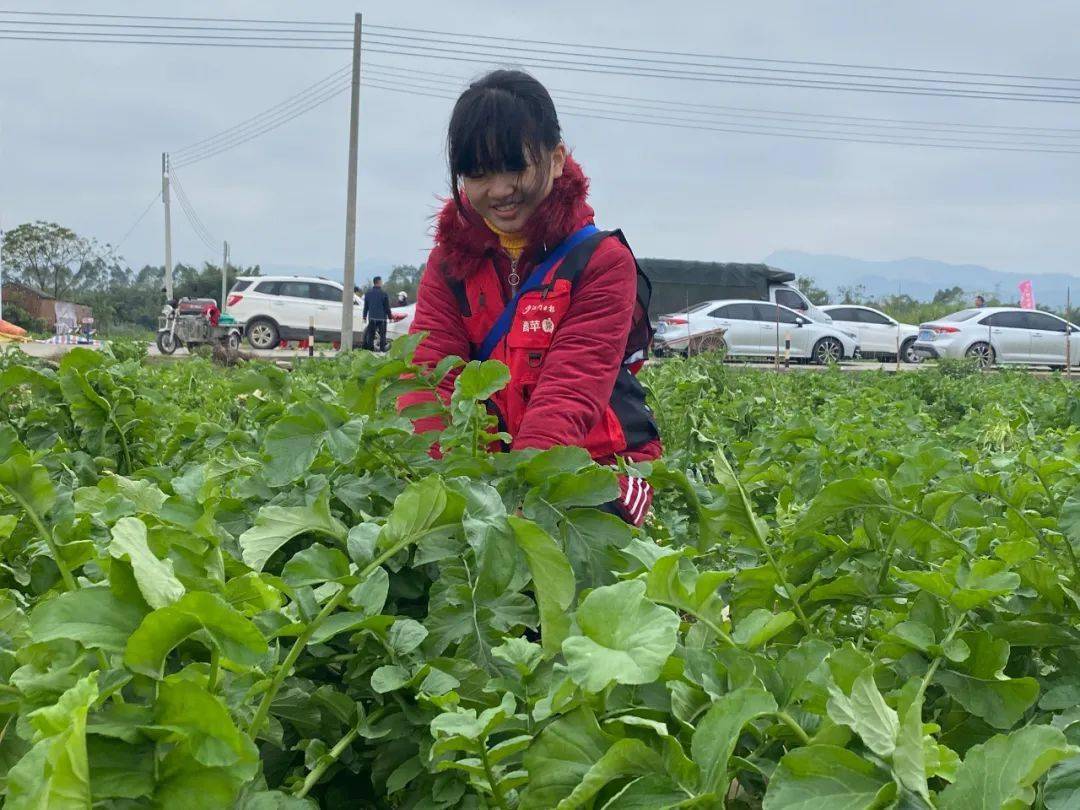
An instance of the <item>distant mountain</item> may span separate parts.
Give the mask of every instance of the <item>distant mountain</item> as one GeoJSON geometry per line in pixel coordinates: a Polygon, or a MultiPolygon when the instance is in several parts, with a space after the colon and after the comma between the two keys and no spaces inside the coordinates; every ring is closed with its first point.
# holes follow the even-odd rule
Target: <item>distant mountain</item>
{"type": "Polygon", "coordinates": [[[886,261],[872,261],[842,256],[814,254],[798,251],[775,251],[764,259],[765,264],[813,278],[817,285],[833,293],[841,286],[863,285],[870,297],[902,293],[919,300],[930,300],[937,290],[957,286],[972,294],[981,293],[1008,301],[1019,300],[1017,287],[1021,281],[1031,279],[1037,301],[1052,307],[1065,306],[1067,288],[1071,286],[1074,307],[1080,299],[1080,275],[1021,273],[995,270],[978,265],[956,264],[921,258],[910,258],[886,261]]]}

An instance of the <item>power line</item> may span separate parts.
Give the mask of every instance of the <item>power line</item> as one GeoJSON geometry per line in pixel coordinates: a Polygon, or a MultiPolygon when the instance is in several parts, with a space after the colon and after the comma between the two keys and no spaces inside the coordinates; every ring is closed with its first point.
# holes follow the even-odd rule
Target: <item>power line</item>
{"type": "MultiPolygon", "coordinates": [[[[813,134],[813,130],[785,131],[769,128],[751,129],[748,125],[720,127],[703,122],[693,124],[667,120],[646,119],[629,115],[602,114],[570,108],[570,116],[625,123],[646,124],[675,128],[731,134],[737,134],[854,143],[903,146],[921,146],[969,151],[995,151],[1074,155],[1080,154],[1077,150],[1019,147],[1002,144],[962,143],[950,143],[933,140],[899,140],[895,138],[875,137],[861,133],[849,136],[844,133],[813,134]]],[[[387,80],[364,79],[363,84],[374,88],[412,95],[425,96],[446,100],[454,100],[457,96],[440,92],[436,89],[421,90],[393,84],[387,80]]]]}
{"type": "MultiPolygon", "coordinates": [[[[814,89],[1049,103],[1080,103],[1080,96],[1041,92],[1031,93],[1024,90],[1080,92],[1077,88],[934,79],[753,67],[741,67],[751,73],[733,72],[732,66],[613,56],[604,57],[624,64],[597,61],[594,55],[562,51],[547,51],[519,46],[513,51],[484,44],[388,35],[396,39],[410,39],[422,43],[415,45],[386,40],[387,34],[381,39],[369,36],[368,43],[400,50],[392,51],[367,48],[368,52],[389,53],[428,58],[439,52],[441,58],[462,61],[496,62],[508,58],[537,67],[640,77],[814,89]],[[552,59],[535,53],[549,53],[578,59],[552,59]],[[978,87],[1011,87],[1015,90],[982,90],[978,87]],[[826,75],[836,79],[810,79],[804,75],[826,75]],[[783,77],[761,75],[761,72],[791,74],[783,77]],[[462,59],[462,54],[483,59],[462,59]],[[470,51],[465,46],[488,49],[470,51]],[[673,68],[656,66],[664,64],[677,66],[673,68]],[[940,86],[958,84],[966,87],[940,86]]],[[[0,38],[91,43],[185,45],[320,50],[349,50],[348,40],[310,37],[284,37],[97,32],[93,38],[74,32],[0,29],[0,38]]]]}
{"type": "Polygon", "coordinates": [[[301,105],[280,112],[276,118],[263,122],[264,125],[250,131],[237,132],[229,139],[215,144],[208,148],[198,152],[185,154],[182,160],[178,160],[175,165],[182,168],[210,158],[248,142],[253,139],[276,129],[305,113],[320,106],[351,87],[351,77],[347,77],[338,85],[333,86],[301,105]]]}
{"type": "Polygon", "coordinates": [[[326,25],[351,27],[352,23],[337,21],[250,19],[236,18],[163,16],[151,15],[133,15],[98,13],[60,12],[46,12],[15,10],[0,10],[0,14],[53,17],[68,17],[114,19],[132,19],[191,22],[223,22],[242,23],[304,25],[326,25]]]}
{"type": "MultiPolygon", "coordinates": [[[[1080,88],[957,79],[925,78],[879,75],[884,68],[872,68],[880,73],[851,73],[848,67],[840,71],[783,67],[759,67],[760,64],[806,64],[792,60],[745,59],[725,56],[707,57],[727,60],[750,61],[750,65],[735,66],[636,56],[608,55],[601,58],[629,64],[635,68],[671,73],[671,69],[656,65],[674,66],[676,70],[696,68],[723,72],[736,67],[755,72],[751,74],[729,74],[736,77],[749,78],[759,73],[784,74],[793,81],[808,81],[800,76],[822,76],[840,79],[865,79],[889,82],[914,81],[931,86],[922,89],[933,89],[933,84],[962,85],[972,88],[987,87],[1074,92],[1080,88]]],[[[88,34],[115,39],[136,37],[163,42],[198,40],[198,44],[217,41],[312,42],[321,44],[348,43],[344,38],[234,35],[146,32],[146,28],[171,31],[242,31],[279,34],[285,33],[328,34],[336,37],[338,32],[330,30],[255,28],[230,28],[203,26],[140,25],[109,23],[68,23],[5,21],[8,25],[33,25],[86,27],[93,25],[101,27],[138,29],[135,34],[124,31],[59,31],[46,29],[5,29],[4,33],[24,35],[54,35],[66,38],[84,37],[88,34]]],[[[483,48],[481,55],[504,55],[508,48],[476,42],[459,41],[468,38],[490,39],[466,34],[444,33],[457,39],[451,40],[423,36],[376,33],[370,41],[385,45],[396,45],[395,41],[418,42],[424,45],[439,44],[465,48],[483,48]],[[497,50],[497,54],[486,54],[491,50],[497,50]]],[[[589,59],[598,59],[594,54],[546,49],[515,44],[510,48],[515,55],[548,54],[589,59]]],[[[612,51],[602,46],[571,45],[570,47],[612,51]]],[[[932,75],[953,75],[940,71],[933,71],[932,75]]],[[[502,38],[506,41],[517,43],[524,40],[502,38]]],[[[406,44],[401,47],[419,47],[406,44]]],[[[629,49],[616,49],[624,53],[629,49]]],[[[925,75],[931,71],[918,71],[925,75]]],[[[478,53],[474,50],[465,53],[478,53]]],[[[1061,81],[1080,81],[1065,79],[1061,81]]]]}
{"type": "MultiPolygon", "coordinates": [[[[184,213],[186,218],[191,226],[194,234],[206,247],[209,252],[215,250],[215,244],[211,241],[211,237],[201,231],[190,208],[183,202],[181,202],[181,208],[184,213]]],[[[179,201],[179,194],[177,198],[179,201]]]]}
{"type": "MultiPolygon", "coordinates": [[[[91,36],[107,38],[111,41],[126,42],[125,37],[141,37],[149,41],[165,44],[179,40],[222,41],[250,41],[338,43],[347,41],[339,38],[331,39],[324,37],[299,37],[293,36],[275,37],[243,35],[193,34],[170,34],[150,32],[135,32],[131,33],[111,31],[77,32],[58,31],[47,29],[5,29],[4,33],[43,35],[49,35],[68,38],[91,36]]],[[[180,44],[203,44],[199,42],[183,42],[180,44]]],[[[6,21],[0,21],[0,24],[14,24],[6,21]]],[[[269,33],[274,29],[265,29],[269,33]]]]}
{"type": "Polygon", "coordinates": [[[805,60],[774,59],[694,52],[673,51],[620,47],[601,44],[572,43],[477,34],[463,34],[434,30],[381,25],[365,24],[364,29],[412,32],[464,38],[511,42],[525,42],[536,45],[553,45],[561,47],[587,48],[626,53],[642,53],[735,61],[761,62],[773,64],[791,64],[822,67],[922,73],[941,75],[956,75],[991,78],[1009,78],[1045,81],[1057,81],[1080,82],[1080,78],[1053,77],[1018,74],[1008,74],[950,70],[895,67],[875,65],[839,63],[805,60]]]}
{"type": "MultiPolygon", "coordinates": [[[[1056,132],[1050,136],[1007,128],[1002,131],[958,131],[946,128],[911,126],[913,122],[893,121],[901,126],[881,127],[878,119],[861,120],[853,116],[824,116],[812,114],[757,114],[765,111],[742,108],[725,108],[718,105],[687,105],[669,101],[626,98],[595,93],[554,90],[585,97],[560,100],[560,108],[573,115],[601,120],[622,121],[740,134],[753,134],[893,145],[986,148],[1008,151],[1035,151],[1073,155],[1071,150],[1049,143],[1003,140],[1013,136],[1070,138],[1056,132]],[[828,129],[794,129],[774,123],[763,125],[754,121],[770,121],[798,125],[800,120],[790,121],[788,115],[805,118],[811,125],[828,129]],[[983,141],[960,137],[968,135],[999,139],[983,141]],[[607,105],[610,109],[579,106],[586,103],[607,105]],[[885,131],[852,132],[853,128],[885,131]],[[672,112],[683,113],[689,117],[674,117],[672,112]],[[932,137],[919,132],[937,133],[932,137]]],[[[245,143],[279,127],[347,90],[350,84],[342,68],[283,101],[231,127],[181,150],[172,165],[182,167],[208,159],[245,143]]],[[[466,79],[413,68],[367,63],[365,85],[375,88],[453,101],[466,79]],[[428,84],[418,84],[396,74],[395,69],[427,77],[428,84]],[[430,83],[451,86],[455,92],[447,95],[447,88],[431,88],[430,83]]],[[[970,129],[973,125],[953,125],[970,129]]]]}
{"type": "MultiPolygon", "coordinates": [[[[563,109],[596,117],[603,115],[633,116],[635,120],[641,123],[667,124],[671,123],[712,125],[719,124],[743,127],[749,130],[769,134],[787,133],[804,134],[851,134],[866,137],[903,139],[902,143],[913,145],[939,145],[954,144],[973,147],[1030,146],[1039,149],[1056,147],[1045,142],[1015,141],[984,141],[950,137],[946,135],[922,135],[897,132],[880,135],[874,132],[858,132],[852,133],[848,130],[825,130],[802,127],[798,128],[786,127],[776,124],[765,125],[738,121],[712,121],[688,117],[659,116],[657,112],[643,113],[618,109],[610,110],[578,106],[571,103],[562,105],[563,109]]],[[[1061,153],[1080,154],[1079,150],[1061,153]]]]}
{"type": "MultiPolygon", "coordinates": [[[[1051,142],[1006,140],[1012,137],[1074,139],[1080,136],[1080,130],[911,121],[779,111],[622,96],[576,90],[552,90],[572,97],[561,101],[559,107],[578,117],[738,134],[750,134],[895,145],[1047,152],[1057,154],[1076,154],[1051,142]],[[804,123],[826,129],[794,128],[783,125],[804,123]],[[978,135],[992,140],[975,140],[978,135]]],[[[216,156],[277,128],[338,95],[350,87],[345,66],[269,108],[215,134],[175,151],[173,168],[179,168],[216,156]]],[[[369,63],[373,79],[364,83],[374,88],[450,100],[455,98],[430,84],[451,85],[456,91],[466,79],[402,66],[369,63]],[[399,75],[396,71],[426,76],[426,84],[399,75]]],[[[562,62],[550,59],[537,60],[555,64],[555,69],[586,68],[586,72],[609,72],[660,78],[701,78],[691,71],[671,71],[646,66],[644,75],[617,69],[621,66],[592,62],[562,62]]],[[[489,63],[499,55],[464,50],[452,52],[453,56],[434,56],[427,52],[387,51],[368,47],[367,52],[489,63]],[[469,55],[484,57],[470,60],[469,55]]],[[[123,45],[132,41],[115,37],[150,36],[155,44],[205,44],[196,39],[207,35],[174,34],[108,34],[123,45]],[[173,42],[177,38],[196,40],[192,43],[173,42]]],[[[212,248],[213,239],[178,181],[178,198],[196,233],[212,248]]],[[[1071,103],[1080,102],[1080,97],[1033,96],[972,91],[979,97],[998,97],[1013,100],[1066,100],[1071,103]]],[[[794,86],[826,85],[825,89],[850,89],[867,85],[800,80],[794,86]]],[[[951,88],[921,88],[923,95],[971,96],[971,92],[957,93],[951,88]]],[[[308,38],[236,37],[240,39],[272,40],[290,48],[292,41],[312,41],[308,38]]],[[[102,15],[120,19],[214,20],[219,18],[173,18],[102,15]]],[[[445,34],[451,36],[515,42],[523,40],[475,35],[445,34]]],[[[282,29],[225,29],[203,26],[190,28],[282,33],[282,29]]],[[[454,45],[473,45],[412,37],[406,39],[454,45]]],[[[769,77],[753,77],[769,85],[788,86],[769,77]]],[[[133,28],[171,28],[179,26],[124,25],[133,28]]],[[[875,88],[885,92],[899,90],[897,86],[885,85],[875,88]]],[[[74,41],[79,32],[71,32],[62,41],[74,41]]],[[[239,44],[226,36],[235,47],[248,47],[248,43],[239,44]]],[[[598,46],[604,50],[639,51],[598,46]]],[[[871,77],[896,82],[894,77],[871,77]]],[[[589,58],[589,54],[565,54],[589,58]]],[[[309,29],[291,29],[306,34],[309,29]]],[[[405,45],[413,51],[420,46],[405,45]]],[[[479,45],[490,50],[496,46],[479,45]]],[[[663,60],[647,61],[670,64],[663,60]]],[[[1011,85],[1027,89],[1028,85],[1011,85]]],[[[925,84],[932,80],[918,79],[925,84]]],[[[970,74],[992,76],[998,74],[970,74]]]]}
{"type": "MultiPolygon", "coordinates": [[[[835,80],[806,79],[795,76],[776,77],[759,75],[765,68],[742,68],[759,73],[731,73],[731,66],[690,64],[710,68],[712,72],[685,68],[664,68],[623,57],[603,57],[628,62],[626,66],[602,61],[588,54],[563,53],[579,59],[554,59],[527,53],[510,53],[504,48],[495,53],[467,49],[463,46],[492,49],[498,47],[474,43],[416,38],[424,44],[408,45],[369,37],[369,52],[425,58],[435,58],[486,64],[503,60],[507,57],[528,66],[601,74],[752,85],[926,96],[1073,104],[1080,103],[1080,95],[1065,95],[1058,93],[1022,92],[1026,90],[1051,90],[1074,94],[1079,88],[1042,87],[1031,85],[1013,85],[1017,90],[1001,91],[939,86],[943,84],[957,84],[957,80],[926,79],[906,77],[872,76],[872,82],[845,81],[863,75],[834,73],[835,80]],[[440,43],[454,48],[436,47],[440,43]],[[385,47],[372,49],[371,44],[385,47]]],[[[98,34],[95,38],[69,33],[51,36],[27,36],[27,32],[0,28],[0,39],[14,39],[131,44],[189,45],[216,47],[249,47],[312,50],[349,50],[344,40],[286,37],[214,37],[228,42],[209,41],[207,36],[160,34],[98,34]],[[340,46],[326,43],[341,42],[340,46]]],[[[1002,87],[1001,83],[971,82],[973,86],[1002,87]]],[[[649,60],[654,63],[679,64],[666,60],[649,60]]]]}
{"type": "Polygon", "coordinates": [[[177,190],[177,198],[180,202],[185,214],[196,233],[197,236],[206,244],[208,248],[213,249],[217,242],[213,237],[199,218],[190,201],[178,185],[177,190]]]}
{"type": "MultiPolygon", "coordinates": [[[[874,127],[884,129],[907,129],[959,134],[1012,135],[1047,138],[1072,139],[1080,138],[1080,129],[1060,129],[967,124],[943,122],[869,118],[855,116],[835,115],[704,104],[629,96],[619,96],[553,87],[548,87],[554,96],[579,96],[578,101],[650,109],[684,111],[702,115],[725,116],[777,121],[806,120],[825,125],[846,125],[865,128],[874,127]]],[[[402,78],[402,73],[422,76],[426,81],[451,87],[457,90],[463,89],[469,80],[463,77],[451,77],[446,74],[378,63],[367,62],[365,69],[368,75],[402,78]]]]}
{"type": "MultiPolygon", "coordinates": [[[[1040,137],[1080,138],[1080,129],[1031,127],[983,124],[971,124],[901,119],[890,119],[828,114],[795,112],[755,108],[725,107],[718,105],[706,105],[633,97],[606,96],[607,99],[645,102],[657,106],[674,106],[682,108],[722,110],[737,112],[763,113],[784,118],[811,119],[835,119],[861,126],[881,125],[889,129],[888,125],[897,124],[906,127],[917,128],[923,126],[941,128],[941,131],[995,131],[1004,134],[1028,134],[1040,137]]],[[[565,90],[557,90],[556,92],[588,98],[606,98],[601,95],[583,91],[565,90]]]]}
{"type": "Polygon", "coordinates": [[[933,97],[1076,104],[1080,103],[1080,95],[1034,94],[923,87],[912,85],[885,85],[863,82],[847,82],[788,78],[784,79],[737,73],[710,73],[698,71],[614,65],[597,62],[561,60],[515,54],[492,54],[430,46],[397,45],[390,48],[378,47],[388,44],[369,38],[364,49],[369,53],[374,53],[485,64],[500,63],[511,63],[543,68],[595,74],[756,86],[786,87],[800,89],[835,90],[933,97]]]}
{"type": "MultiPolygon", "coordinates": [[[[854,116],[831,116],[683,103],[654,99],[643,99],[553,88],[554,93],[581,96],[588,102],[607,105],[615,110],[573,108],[574,98],[559,106],[579,112],[625,114],[625,108],[638,108],[648,115],[657,112],[685,112],[692,115],[792,123],[788,117],[803,118],[818,126],[894,130],[884,134],[903,136],[910,134],[904,130],[935,132],[944,135],[962,135],[970,133],[949,128],[957,127],[990,137],[1004,138],[1012,135],[1032,137],[1077,138],[1080,131],[1059,130],[1043,136],[1036,128],[991,127],[982,131],[973,125],[951,124],[940,122],[910,122],[893,119],[860,119],[854,116]],[[883,122],[900,126],[879,126],[883,122]]],[[[205,160],[241,145],[278,128],[346,91],[349,86],[347,65],[275,105],[227,129],[172,153],[174,166],[180,168],[205,160]]],[[[408,84],[408,78],[395,73],[399,70],[424,76],[428,82],[459,88],[467,81],[464,77],[451,77],[446,74],[378,63],[367,63],[366,72],[376,78],[380,76],[408,84]]],[[[682,123],[709,124],[709,121],[678,119],[682,123]]],[[[432,88],[410,85],[412,90],[428,90],[432,88]]],[[[880,133],[870,132],[858,134],[880,137],[880,133]]],[[[738,122],[752,128],[757,125],[738,122]]],[[[961,140],[945,137],[944,141],[961,140]]]]}
{"type": "MultiPolygon", "coordinates": [[[[149,34],[156,30],[177,31],[245,32],[322,34],[339,35],[343,32],[326,29],[302,28],[273,28],[264,26],[207,26],[118,23],[100,23],[36,20],[0,20],[0,23],[7,25],[43,25],[51,27],[64,28],[147,29],[149,34]]],[[[74,33],[89,34],[93,31],[80,31],[74,33]]],[[[0,11],[0,15],[13,13],[0,11]]]]}
{"type": "MultiPolygon", "coordinates": [[[[686,67],[725,70],[735,68],[767,73],[778,73],[798,76],[803,75],[831,76],[842,78],[858,78],[888,81],[915,81],[924,83],[953,84],[981,87],[1006,87],[1028,89],[1063,90],[1069,92],[1076,92],[1080,87],[1075,88],[999,82],[978,81],[967,79],[948,79],[881,76],[874,74],[769,67],[716,65],[711,63],[641,57],[611,56],[596,57],[589,53],[584,53],[536,48],[523,45],[515,45],[508,49],[514,52],[547,54],[591,58],[602,58],[618,62],[631,63],[635,65],[672,65],[678,68],[686,67]]],[[[417,42],[456,45],[472,48],[483,48],[507,52],[507,47],[424,37],[388,34],[372,34],[382,40],[400,40],[417,42]]],[[[579,46],[596,50],[598,46],[579,46]]],[[[450,34],[459,38],[470,36],[450,34]]],[[[779,64],[790,64],[781,60],[779,64]]],[[[759,63],[767,60],[753,60],[759,63]]]]}
{"type": "MultiPolygon", "coordinates": [[[[574,115],[606,120],[667,125],[741,134],[761,134],[779,136],[829,136],[838,140],[896,145],[969,147],[1072,154],[1068,148],[1054,148],[1057,144],[1034,141],[1008,141],[1012,137],[1076,139],[1080,132],[1061,129],[1046,133],[1037,128],[980,126],[939,122],[914,122],[895,119],[863,119],[856,116],[835,116],[687,103],[661,99],[648,99],[553,88],[553,93],[572,96],[560,102],[560,108],[574,115]],[[820,129],[794,129],[781,125],[802,123],[799,118],[820,129]],[[996,140],[975,140],[969,136],[980,136],[996,140]],[[672,116],[678,112],[688,117],[672,116]]],[[[181,168],[202,161],[242,145],[289,122],[346,91],[350,84],[346,65],[273,106],[229,128],[174,152],[173,167],[181,168]]],[[[366,75],[373,80],[364,83],[374,88],[452,100],[457,96],[433,92],[432,83],[457,90],[468,81],[462,77],[394,65],[367,62],[366,75]],[[428,84],[418,84],[396,70],[422,76],[428,84]]]]}
{"type": "Polygon", "coordinates": [[[0,40],[17,41],[62,42],[85,44],[114,44],[210,47],[266,49],[275,50],[344,51],[351,50],[351,46],[293,45],[286,44],[281,45],[245,43],[208,42],[204,41],[142,40],[127,40],[84,38],[77,39],[52,36],[16,36],[3,32],[0,36],[0,40]]]}
{"type": "Polygon", "coordinates": [[[159,190],[149,202],[146,207],[117,243],[111,246],[113,254],[118,250],[123,243],[128,239],[150,211],[154,205],[160,200],[162,192],[159,190]]]}
{"type": "MultiPolygon", "coordinates": [[[[651,117],[645,120],[653,120],[663,112],[664,118],[657,123],[675,122],[690,123],[725,123],[725,116],[719,112],[710,114],[721,119],[717,122],[695,118],[672,117],[671,110],[649,110],[642,112],[631,108],[641,105],[620,105],[616,102],[604,102],[616,107],[615,111],[579,106],[582,102],[578,98],[559,102],[558,109],[586,113],[630,114],[651,117]]],[[[977,133],[960,133],[948,130],[928,130],[940,134],[932,137],[916,134],[910,134],[910,131],[892,131],[885,134],[889,137],[902,137],[910,139],[915,143],[920,140],[933,140],[971,145],[1020,145],[1040,147],[1055,146],[1051,143],[1034,142],[976,141],[969,137],[977,133]],[[967,138],[955,138],[954,135],[967,135],[967,138]]],[[[396,81],[400,85],[425,90],[431,89],[429,85],[411,83],[408,79],[395,78],[385,79],[387,72],[368,69],[368,76],[374,75],[377,80],[396,81]]],[[[843,130],[792,129],[772,123],[769,128],[776,131],[793,132],[810,132],[843,134],[843,130]]],[[[849,127],[857,125],[847,123],[813,122],[816,126],[849,127]]],[[[741,115],[735,114],[735,118],[748,118],[752,121],[759,120],[779,120],[774,117],[741,115]]],[[[753,129],[762,127],[760,125],[736,120],[735,124],[753,129]]],[[[986,137],[1008,137],[1004,134],[995,134],[987,133],[986,137]]],[[[877,133],[851,133],[879,137],[877,133]]],[[[784,119],[778,119],[786,124],[799,123],[784,119]]],[[[691,111],[692,115],[702,115],[711,113],[695,113],[691,111]]]]}
{"type": "MultiPolygon", "coordinates": [[[[1080,78],[1036,75],[902,67],[854,63],[751,57],[737,55],[612,46],[604,44],[541,40],[526,38],[453,32],[432,29],[386,25],[376,25],[365,23],[365,30],[409,33],[492,41],[590,49],[624,53],[633,53],[773,64],[786,64],[819,67],[991,78],[1022,79],[1036,81],[1055,81],[1080,82],[1080,78]]],[[[273,26],[288,25],[313,26],[330,26],[332,30],[318,33],[346,33],[352,23],[327,20],[294,20],[182,16],[136,15],[66,12],[46,12],[15,10],[2,10],[1,15],[56,18],[136,20],[149,20],[163,22],[203,22],[273,26]]],[[[311,28],[303,28],[296,32],[311,32],[311,28]]]]}
{"type": "Polygon", "coordinates": [[[343,77],[347,72],[351,70],[351,66],[347,65],[285,99],[281,102],[257,114],[211,136],[190,144],[172,153],[173,157],[178,157],[188,153],[200,151],[217,141],[226,139],[240,130],[251,125],[265,123],[262,119],[301,100],[306,96],[343,77]]]}
{"type": "Polygon", "coordinates": [[[210,251],[215,251],[219,243],[211,234],[199,217],[184,188],[179,176],[176,172],[174,167],[170,164],[169,168],[171,185],[175,187],[177,194],[177,198],[186,217],[191,225],[194,232],[210,251]]]}

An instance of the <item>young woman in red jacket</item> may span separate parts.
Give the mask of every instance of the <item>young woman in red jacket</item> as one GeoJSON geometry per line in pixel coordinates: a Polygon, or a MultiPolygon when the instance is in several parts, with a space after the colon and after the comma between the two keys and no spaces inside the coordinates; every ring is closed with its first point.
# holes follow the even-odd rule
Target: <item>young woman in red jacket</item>
{"type": "MultiPolygon", "coordinates": [[[[447,135],[452,194],[436,221],[435,243],[421,280],[411,332],[427,332],[414,357],[419,364],[433,366],[446,356],[500,360],[510,366],[511,384],[492,398],[489,407],[512,438],[512,449],[582,446],[600,463],[613,463],[618,456],[634,461],[657,459],[663,449],[642,388],[634,376],[649,342],[648,284],[620,232],[597,231],[586,199],[589,182],[578,163],[568,154],[551,97],[538,81],[524,72],[498,70],[474,82],[456,101],[447,135]]],[[[652,493],[643,479],[621,476],[621,497],[608,507],[637,526],[645,519],[652,493]]],[[[439,394],[448,399],[454,387],[452,378],[445,381],[439,394]]],[[[438,428],[437,422],[418,420],[417,430],[438,428]]],[[[418,401],[413,395],[403,399],[402,406],[418,401]]]]}

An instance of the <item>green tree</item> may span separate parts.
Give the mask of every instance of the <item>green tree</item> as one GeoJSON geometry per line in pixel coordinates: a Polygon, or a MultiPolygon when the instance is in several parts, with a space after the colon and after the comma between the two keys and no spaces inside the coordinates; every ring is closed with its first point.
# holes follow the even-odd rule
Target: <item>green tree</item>
{"type": "Polygon", "coordinates": [[[417,266],[401,264],[394,267],[389,275],[384,281],[384,287],[391,299],[391,303],[396,303],[397,294],[401,291],[405,291],[408,295],[410,301],[415,301],[420,278],[424,269],[423,265],[417,266]]]}
{"type": "MultiPolygon", "coordinates": [[[[94,292],[84,297],[93,308],[99,328],[107,330],[118,325],[129,324],[152,330],[156,328],[158,316],[164,300],[164,267],[147,265],[136,271],[126,268],[119,268],[94,292]]],[[[177,297],[208,298],[218,301],[221,295],[221,266],[205,263],[201,269],[181,262],[174,266],[174,293],[177,297]]],[[[260,269],[257,265],[250,267],[229,266],[226,286],[230,289],[238,276],[260,275],[260,269]]]]}
{"type": "Polygon", "coordinates": [[[957,303],[963,300],[966,296],[964,289],[959,286],[955,286],[948,288],[940,289],[936,291],[932,299],[932,303],[957,303]]]}
{"type": "MultiPolygon", "coordinates": [[[[174,286],[177,297],[210,298],[218,302],[221,296],[221,266],[205,262],[201,269],[181,264],[174,269],[174,286]]],[[[227,271],[226,289],[231,289],[238,276],[260,276],[260,266],[242,267],[230,265],[227,271]]],[[[154,268],[156,278],[163,278],[163,269],[154,268]]]]}
{"type": "Polygon", "coordinates": [[[831,303],[830,295],[827,290],[818,286],[813,278],[808,276],[802,276],[797,278],[796,285],[801,292],[815,305],[826,305],[831,303]]]}
{"type": "Polygon", "coordinates": [[[80,236],[70,229],[55,223],[36,221],[31,223],[24,223],[5,233],[3,241],[4,270],[6,275],[56,298],[70,298],[91,289],[109,274],[111,264],[116,262],[112,257],[106,258],[104,250],[95,240],[80,236]]]}
{"type": "Polygon", "coordinates": [[[865,285],[861,284],[841,286],[838,289],[838,293],[841,298],[840,303],[847,304],[866,304],[869,300],[865,285]]]}

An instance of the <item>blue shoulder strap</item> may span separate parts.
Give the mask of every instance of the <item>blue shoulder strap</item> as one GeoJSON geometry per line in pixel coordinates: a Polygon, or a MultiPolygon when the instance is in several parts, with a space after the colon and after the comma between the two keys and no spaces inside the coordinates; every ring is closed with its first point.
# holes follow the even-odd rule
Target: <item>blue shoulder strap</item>
{"type": "Polygon", "coordinates": [[[539,287],[552,267],[565,258],[570,251],[589,237],[600,231],[596,226],[590,224],[571,234],[553,250],[546,260],[535,268],[516,293],[506,305],[503,311],[474,354],[474,359],[487,360],[498,344],[509,330],[520,298],[523,294],[539,287]]]}

